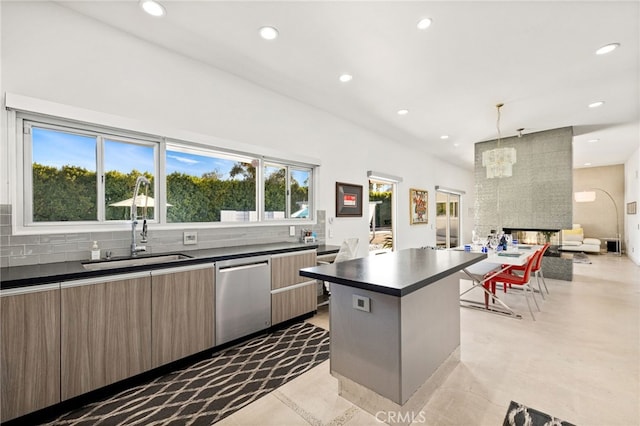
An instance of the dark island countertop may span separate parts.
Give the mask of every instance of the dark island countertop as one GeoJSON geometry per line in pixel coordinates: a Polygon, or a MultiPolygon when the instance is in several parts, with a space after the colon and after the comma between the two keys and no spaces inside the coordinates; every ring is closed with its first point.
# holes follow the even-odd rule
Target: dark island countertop
{"type": "MultiPolygon", "coordinates": [[[[168,254],[183,254],[189,256],[189,258],[149,265],[127,266],[93,271],[84,269],[83,264],[90,261],[72,261],[33,265],[0,268],[0,290],[21,287],[53,283],[75,279],[82,279],[155,269],[160,269],[255,256],[276,254],[307,250],[317,249],[318,255],[335,253],[339,250],[339,246],[284,242],[282,243],[256,244],[240,246],[193,250],[167,253],[153,253],[137,255],[138,258],[151,257],[168,254]]],[[[110,260],[120,260],[125,258],[114,257],[110,260]]]]}
{"type": "Polygon", "coordinates": [[[484,253],[474,253],[459,251],[415,248],[379,255],[375,255],[332,264],[302,269],[299,275],[362,289],[401,297],[406,295],[480,261],[488,256],[484,253]]]}

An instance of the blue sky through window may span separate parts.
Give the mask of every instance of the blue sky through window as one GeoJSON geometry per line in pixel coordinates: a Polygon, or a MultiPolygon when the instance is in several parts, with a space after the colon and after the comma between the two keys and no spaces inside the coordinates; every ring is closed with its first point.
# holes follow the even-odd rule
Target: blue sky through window
{"type": "Polygon", "coordinates": [[[166,166],[166,171],[167,175],[177,172],[192,176],[200,177],[205,174],[215,172],[220,174],[221,179],[226,180],[230,178],[229,173],[232,167],[237,161],[219,158],[205,156],[175,151],[167,151],[166,166]]]}
{"type": "Polygon", "coordinates": [[[105,152],[105,171],[118,171],[127,174],[133,170],[155,174],[154,160],[153,155],[154,151],[152,147],[148,146],[134,144],[109,140],[106,140],[104,148],[105,152]]]}
{"type": "MultiPolygon", "coordinates": [[[[32,127],[33,162],[59,169],[66,165],[81,167],[96,172],[96,137],[83,135],[47,129],[32,127]]],[[[105,140],[105,171],[118,171],[126,174],[135,169],[140,172],[148,172],[154,174],[153,149],[148,146],[109,140],[105,140]]],[[[229,173],[231,169],[238,160],[206,156],[183,152],[167,150],[166,167],[166,173],[170,174],[176,172],[198,177],[208,173],[217,172],[223,180],[230,179],[229,173]]],[[[290,175],[302,186],[308,184],[310,172],[293,169],[290,175]]]]}
{"type": "Polygon", "coordinates": [[[84,168],[90,171],[96,172],[96,141],[95,137],[74,134],[46,129],[42,129],[34,127],[32,130],[32,152],[33,162],[43,165],[53,167],[60,169],[66,165],[70,165],[84,168]]]}

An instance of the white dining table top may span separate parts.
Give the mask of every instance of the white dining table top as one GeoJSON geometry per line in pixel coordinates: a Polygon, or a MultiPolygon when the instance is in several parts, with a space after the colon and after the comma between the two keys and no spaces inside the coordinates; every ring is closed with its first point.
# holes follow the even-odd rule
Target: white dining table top
{"type": "Polygon", "coordinates": [[[507,265],[520,266],[525,265],[530,256],[543,247],[540,245],[521,245],[516,249],[511,251],[489,253],[486,259],[467,269],[473,274],[483,275],[491,270],[496,268],[496,265],[507,265]],[[519,256],[514,256],[517,252],[519,256]]]}

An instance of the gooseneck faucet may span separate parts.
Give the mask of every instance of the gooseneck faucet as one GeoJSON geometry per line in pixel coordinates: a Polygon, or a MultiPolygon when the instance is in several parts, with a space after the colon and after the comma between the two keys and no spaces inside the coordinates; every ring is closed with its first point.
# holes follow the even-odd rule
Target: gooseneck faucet
{"type": "Polygon", "coordinates": [[[133,199],[130,212],[131,222],[131,233],[132,237],[131,250],[131,256],[136,256],[138,252],[142,252],[146,251],[146,246],[138,246],[136,242],[136,227],[138,223],[137,206],[136,204],[140,189],[141,184],[146,185],[147,189],[145,199],[144,212],[142,217],[143,221],[143,225],[141,242],[146,243],[147,241],[147,221],[146,217],[148,194],[148,188],[150,184],[149,180],[143,176],[137,177],[133,194],[133,199]]]}

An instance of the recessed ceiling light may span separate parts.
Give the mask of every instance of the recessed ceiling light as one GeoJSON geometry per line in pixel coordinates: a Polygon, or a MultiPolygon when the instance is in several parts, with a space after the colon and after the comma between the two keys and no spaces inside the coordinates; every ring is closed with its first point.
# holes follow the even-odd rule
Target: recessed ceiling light
{"type": "Polygon", "coordinates": [[[417,28],[421,30],[427,29],[432,23],[432,19],[428,18],[424,18],[417,22],[417,28]]]}
{"type": "Polygon", "coordinates": [[[409,112],[409,110],[405,109],[401,109],[397,111],[397,114],[400,115],[407,115],[409,112]]]}
{"type": "Polygon", "coordinates": [[[594,138],[596,139],[592,139],[588,140],[588,142],[593,143],[599,142],[600,139],[594,138]]]}
{"type": "Polygon", "coordinates": [[[266,40],[273,40],[277,38],[279,33],[278,34],[278,30],[274,27],[268,26],[266,26],[259,29],[259,33],[262,38],[266,40]]]}
{"type": "Polygon", "coordinates": [[[618,43],[612,43],[601,47],[600,48],[596,50],[596,55],[601,55],[609,53],[616,49],[616,48],[620,46],[620,44],[618,43]]]}
{"type": "Polygon", "coordinates": [[[441,134],[440,139],[445,140],[449,138],[449,135],[442,135],[441,134]]]}
{"type": "Polygon", "coordinates": [[[587,106],[590,108],[596,108],[601,106],[604,105],[605,102],[603,101],[597,101],[592,103],[591,103],[587,106]]]}
{"type": "Polygon", "coordinates": [[[156,17],[160,17],[165,15],[166,11],[164,7],[159,3],[153,0],[141,0],[140,5],[145,12],[152,16],[156,17]]]}
{"type": "Polygon", "coordinates": [[[591,162],[588,162],[584,163],[584,166],[590,166],[593,164],[591,162]]]}
{"type": "Polygon", "coordinates": [[[353,78],[353,76],[349,74],[342,74],[341,76],[340,74],[339,80],[342,82],[348,82],[352,80],[353,78]]]}

